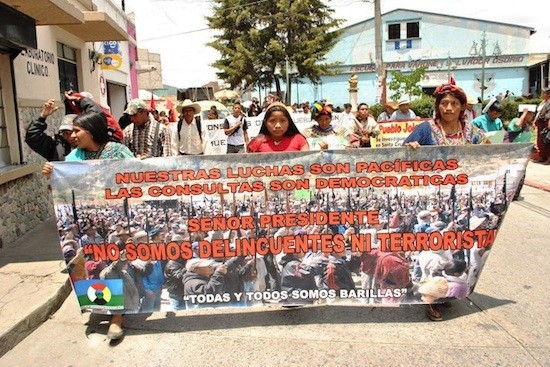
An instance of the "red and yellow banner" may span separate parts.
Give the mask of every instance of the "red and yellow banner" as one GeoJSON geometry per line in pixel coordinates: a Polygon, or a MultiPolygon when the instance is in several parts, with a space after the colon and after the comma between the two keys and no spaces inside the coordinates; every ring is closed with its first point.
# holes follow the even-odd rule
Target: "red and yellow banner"
{"type": "Polygon", "coordinates": [[[60,243],[81,307],[106,312],[122,305],[124,313],[191,309],[199,307],[260,307],[268,302],[284,305],[309,304],[408,304],[432,302],[446,298],[464,298],[472,292],[493,246],[498,245],[497,234],[508,207],[524,174],[531,146],[527,144],[485,146],[355,149],[337,151],[199,156],[55,163],[52,181],[54,203],[61,236],[60,243]],[[113,279],[123,283],[124,294],[113,289],[113,279]]]}

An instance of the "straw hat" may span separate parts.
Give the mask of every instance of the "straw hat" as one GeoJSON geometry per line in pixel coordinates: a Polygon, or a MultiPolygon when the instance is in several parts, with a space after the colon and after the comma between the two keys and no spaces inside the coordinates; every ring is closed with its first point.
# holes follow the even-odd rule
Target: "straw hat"
{"type": "Polygon", "coordinates": [[[201,108],[199,104],[193,102],[189,99],[185,99],[184,101],[178,103],[176,107],[177,112],[180,113],[181,113],[184,108],[190,107],[194,109],[195,114],[199,114],[201,112],[201,108]]]}

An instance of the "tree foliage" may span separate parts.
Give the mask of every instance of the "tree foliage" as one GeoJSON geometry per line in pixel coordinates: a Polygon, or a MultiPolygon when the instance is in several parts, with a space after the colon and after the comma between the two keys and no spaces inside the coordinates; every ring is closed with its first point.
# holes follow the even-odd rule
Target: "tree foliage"
{"type": "Polygon", "coordinates": [[[269,1],[247,0],[216,0],[212,16],[206,18],[211,28],[221,31],[209,45],[219,52],[222,57],[211,65],[222,71],[217,73],[218,77],[234,87],[244,84],[245,88],[255,84],[261,86],[279,85],[276,74],[286,75],[286,61],[295,66],[295,78],[308,78],[314,83],[319,82],[321,75],[333,75],[336,64],[324,62],[326,53],[335,45],[341,32],[336,29],[342,20],[332,19],[333,10],[325,5],[321,0],[277,0],[269,1]]]}
{"type": "Polygon", "coordinates": [[[403,73],[400,71],[396,71],[392,72],[392,80],[388,84],[388,88],[393,92],[391,96],[391,100],[399,100],[406,95],[410,98],[414,96],[421,96],[423,93],[422,89],[419,83],[422,78],[426,72],[426,67],[421,67],[410,73],[403,73]]]}

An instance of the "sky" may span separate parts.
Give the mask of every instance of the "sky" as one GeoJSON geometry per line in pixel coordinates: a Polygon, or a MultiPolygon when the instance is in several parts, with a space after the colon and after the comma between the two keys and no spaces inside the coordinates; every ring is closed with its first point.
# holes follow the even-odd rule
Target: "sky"
{"type": "MultiPolygon", "coordinates": [[[[205,17],[212,14],[212,2],[208,0],[135,0],[126,2],[126,12],[135,14],[138,47],[148,49],[150,53],[161,53],[163,83],[181,88],[198,87],[216,79],[216,70],[210,66],[219,56],[218,52],[205,44],[213,39],[214,31],[209,29],[205,17]]],[[[537,32],[530,38],[530,53],[550,52],[550,23],[545,12],[537,12],[547,0],[524,0],[520,11],[516,3],[507,3],[501,0],[381,0],[381,9],[382,13],[401,8],[514,24],[534,28],[537,32]]],[[[372,1],[352,0],[324,0],[335,10],[334,17],[344,20],[343,27],[374,17],[374,6],[372,1]]],[[[257,7],[263,2],[272,0],[257,0],[257,7]]]]}

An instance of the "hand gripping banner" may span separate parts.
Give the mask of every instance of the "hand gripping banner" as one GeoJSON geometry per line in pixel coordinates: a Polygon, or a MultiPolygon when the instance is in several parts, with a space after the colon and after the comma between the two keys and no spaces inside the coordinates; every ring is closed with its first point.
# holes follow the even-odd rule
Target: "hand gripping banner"
{"type": "Polygon", "coordinates": [[[493,246],[498,246],[497,235],[509,205],[522,181],[531,148],[530,143],[449,147],[353,149],[335,151],[178,157],[55,163],[52,178],[53,197],[60,235],[60,245],[81,309],[128,313],[193,309],[203,307],[261,307],[266,304],[289,305],[319,304],[358,305],[389,305],[439,302],[452,298],[466,298],[474,289],[493,246]]]}

